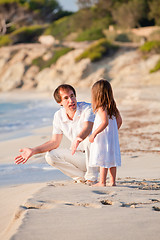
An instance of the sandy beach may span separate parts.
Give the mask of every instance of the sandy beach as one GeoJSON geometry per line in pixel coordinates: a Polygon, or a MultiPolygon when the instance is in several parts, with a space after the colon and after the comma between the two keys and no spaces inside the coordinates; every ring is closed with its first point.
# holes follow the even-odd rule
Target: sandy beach
{"type": "MultiPolygon", "coordinates": [[[[78,240],[83,239],[91,240],[110,239],[119,240],[123,239],[160,240],[160,234],[160,144],[160,98],[159,94],[160,90],[159,86],[148,86],[135,89],[125,88],[118,89],[114,88],[115,97],[123,118],[123,125],[119,133],[122,158],[122,167],[117,170],[117,187],[95,187],[84,184],[76,184],[70,179],[65,178],[63,174],[59,173],[59,179],[54,180],[54,176],[58,172],[49,170],[51,179],[47,181],[32,181],[22,184],[20,178],[18,183],[11,183],[6,185],[0,186],[0,204],[1,208],[0,235],[0,239],[5,240],[11,239],[14,240],[46,240],[55,239],[78,240]]],[[[0,167],[4,164],[14,164],[14,158],[18,153],[19,148],[36,146],[46,141],[51,137],[52,126],[37,129],[32,131],[29,136],[25,136],[0,142],[0,167]]],[[[27,164],[27,166],[38,163],[45,164],[44,153],[33,157],[27,164]]],[[[89,101],[90,97],[87,90],[80,95],[79,100],[84,100],[89,101]]],[[[64,138],[62,144],[64,146],[68,146],[68,141],[64,138]]],[[[27,98],[27,93],[22,94],[27,98]]],[[[40,172],[36,173],[39,177],[40,172]]],[[[28,174],[28,178],[32,177],[28,174]]]]}

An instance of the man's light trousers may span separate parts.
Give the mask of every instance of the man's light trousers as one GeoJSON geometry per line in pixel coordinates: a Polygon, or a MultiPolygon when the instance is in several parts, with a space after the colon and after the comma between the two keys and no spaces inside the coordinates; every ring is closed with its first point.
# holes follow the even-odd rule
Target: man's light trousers
{"type": "Polygon", "coordinates": [[[93,181],[97,180],[98,176],[98,168],[96,167],[89,167],[89,145],[85,147],[85,152],[80,151],[76,151],[74,155],[71,154],[71,150],[66,148],[59,148],[46,153],[46,155],[45,157],[48,164],[58,169],[66,175],[78,181],[79,180],[89,180],[93,181]]]}

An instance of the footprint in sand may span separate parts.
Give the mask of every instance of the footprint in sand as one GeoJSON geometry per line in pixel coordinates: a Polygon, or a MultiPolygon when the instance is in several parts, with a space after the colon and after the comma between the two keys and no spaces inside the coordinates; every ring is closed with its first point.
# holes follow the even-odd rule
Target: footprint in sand
{"type": "Polygon", "coordinates": [[[134,203],[121,203],[121,207],[127,207],[136,208],[137,205],[142,203],[138,203],[132,202],[134,203]]]}
{"type": "Polygon", "coordinates": [[[113,202],[109,200],[101,200],[100,202],[104,205],[113,205],[113,202]]]}
{"type": "Polygon", "coordinates": [[[152,207],[154,211],[160,211],[160,207],[152,206],[154,207],[152,207]]]}
{"type": "Polygon", "coordinates": [[[93,193],[101,195],[105,195],[109,193],[101,191],[95,190],[91,192],[93,192],[93,193]]]}

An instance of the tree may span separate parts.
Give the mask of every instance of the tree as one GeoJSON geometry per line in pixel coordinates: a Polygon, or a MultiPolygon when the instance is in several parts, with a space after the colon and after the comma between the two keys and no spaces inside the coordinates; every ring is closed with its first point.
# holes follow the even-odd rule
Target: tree
{"type": "Polygon", "coordinates": [[[114,20],[121,26],[127,28],[139,27],[140,25],[140,23],[139,23],[142,18],[144,18],[145,12],[146,1],[144,0],[133,0],[126,3],[124,3],[120,5],[115,9],[114,9],[112,13],[113,15],[114,20]]]}
{"type": "Polygon", "coordinates": [[[154,19],[156,24],[156,25],[160,25],[160,0],[151,0],[153,1],[149,2],[149,6],[150,10],[149,17],[150,19],[154,19]]]}
{"type": "Polygon", "coordinates": [[[32,19],[31,15],[27,9],[23,7],[19,4],[18,0],[5,0],[7,1],[2,0],[0,4],[0,31],[1,35],[3,35],[8,31],[6,30],[14,24],[17,24],[21,22],[23,22],[23,23],[29,20],[33,20],[32,19]]]}
{"type": "Polygon", "coordinates": [[[77,0],[77,3],[79,7],[79,9],[89,8],[95,4],[98,3],[98,0],[77,0]]]}
{"type": "Polygon", "coordinates": [[[56,19],[60,16],[62,16],[62,9],[56,0],[27,0],[29,1],[21,0],[1,0],[0,3],[0,32],[3,36],[6,32],[7,34],[7,29],[15,24],[17,27],[25,25],[30,25],[34,23],[35,22],[37,23],[50,22],[56,19]]]}
{"type": "Polygon", "coordinates": [[[30,10],[31,10],[38,13],[40,17],[47,21],[51,21],[55,19],[58,12],[62,10],[61,6],[59,4],[56,0],[28,0],[27,4],[30,10]]]}
{"type": "Polygon", "coordinates": [[[98,0],[96,4],[95,3],[95,7],[94,11],[95,9],[96,18],[102,18],[107,16],[111,16],[111,10],[113,6],[114,1],[112,0],[106,0],[108,1],[104,0],[98,0]]]}

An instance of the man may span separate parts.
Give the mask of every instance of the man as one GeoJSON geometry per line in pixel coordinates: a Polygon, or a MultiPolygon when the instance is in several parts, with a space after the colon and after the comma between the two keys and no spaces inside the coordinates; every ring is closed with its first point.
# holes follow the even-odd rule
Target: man
{"type": "Polygon", "coordinates": [[[47,162],[51,165],[57,168],[65,174],[72,178],[76,181],[84,182],[86,180],[89,182],[93,182],[97,180],[98,173],[97,168],[92,168],[88,166],[89,156],[89,145],[88,136],[92,130],[94,119],[94,115],[91,108],[90,104],[83,102],[77,102],[75,89],[71,86],[67,84],[62,84],[56,89],[54,93],[54,97],[57,102],[62,108],[55,113],[53,121],[53,132],[51,140],[39,146],[32,148],[28,148],[20,149],[21,154],[14,159],[16,164],[24,163],[32,156],[36,154],[41,153],[47,152],[45,157],[47,162]],[[71,142],[71,149],[65,149],[59,148],[62,139],[63,133],[71,142]]]}

